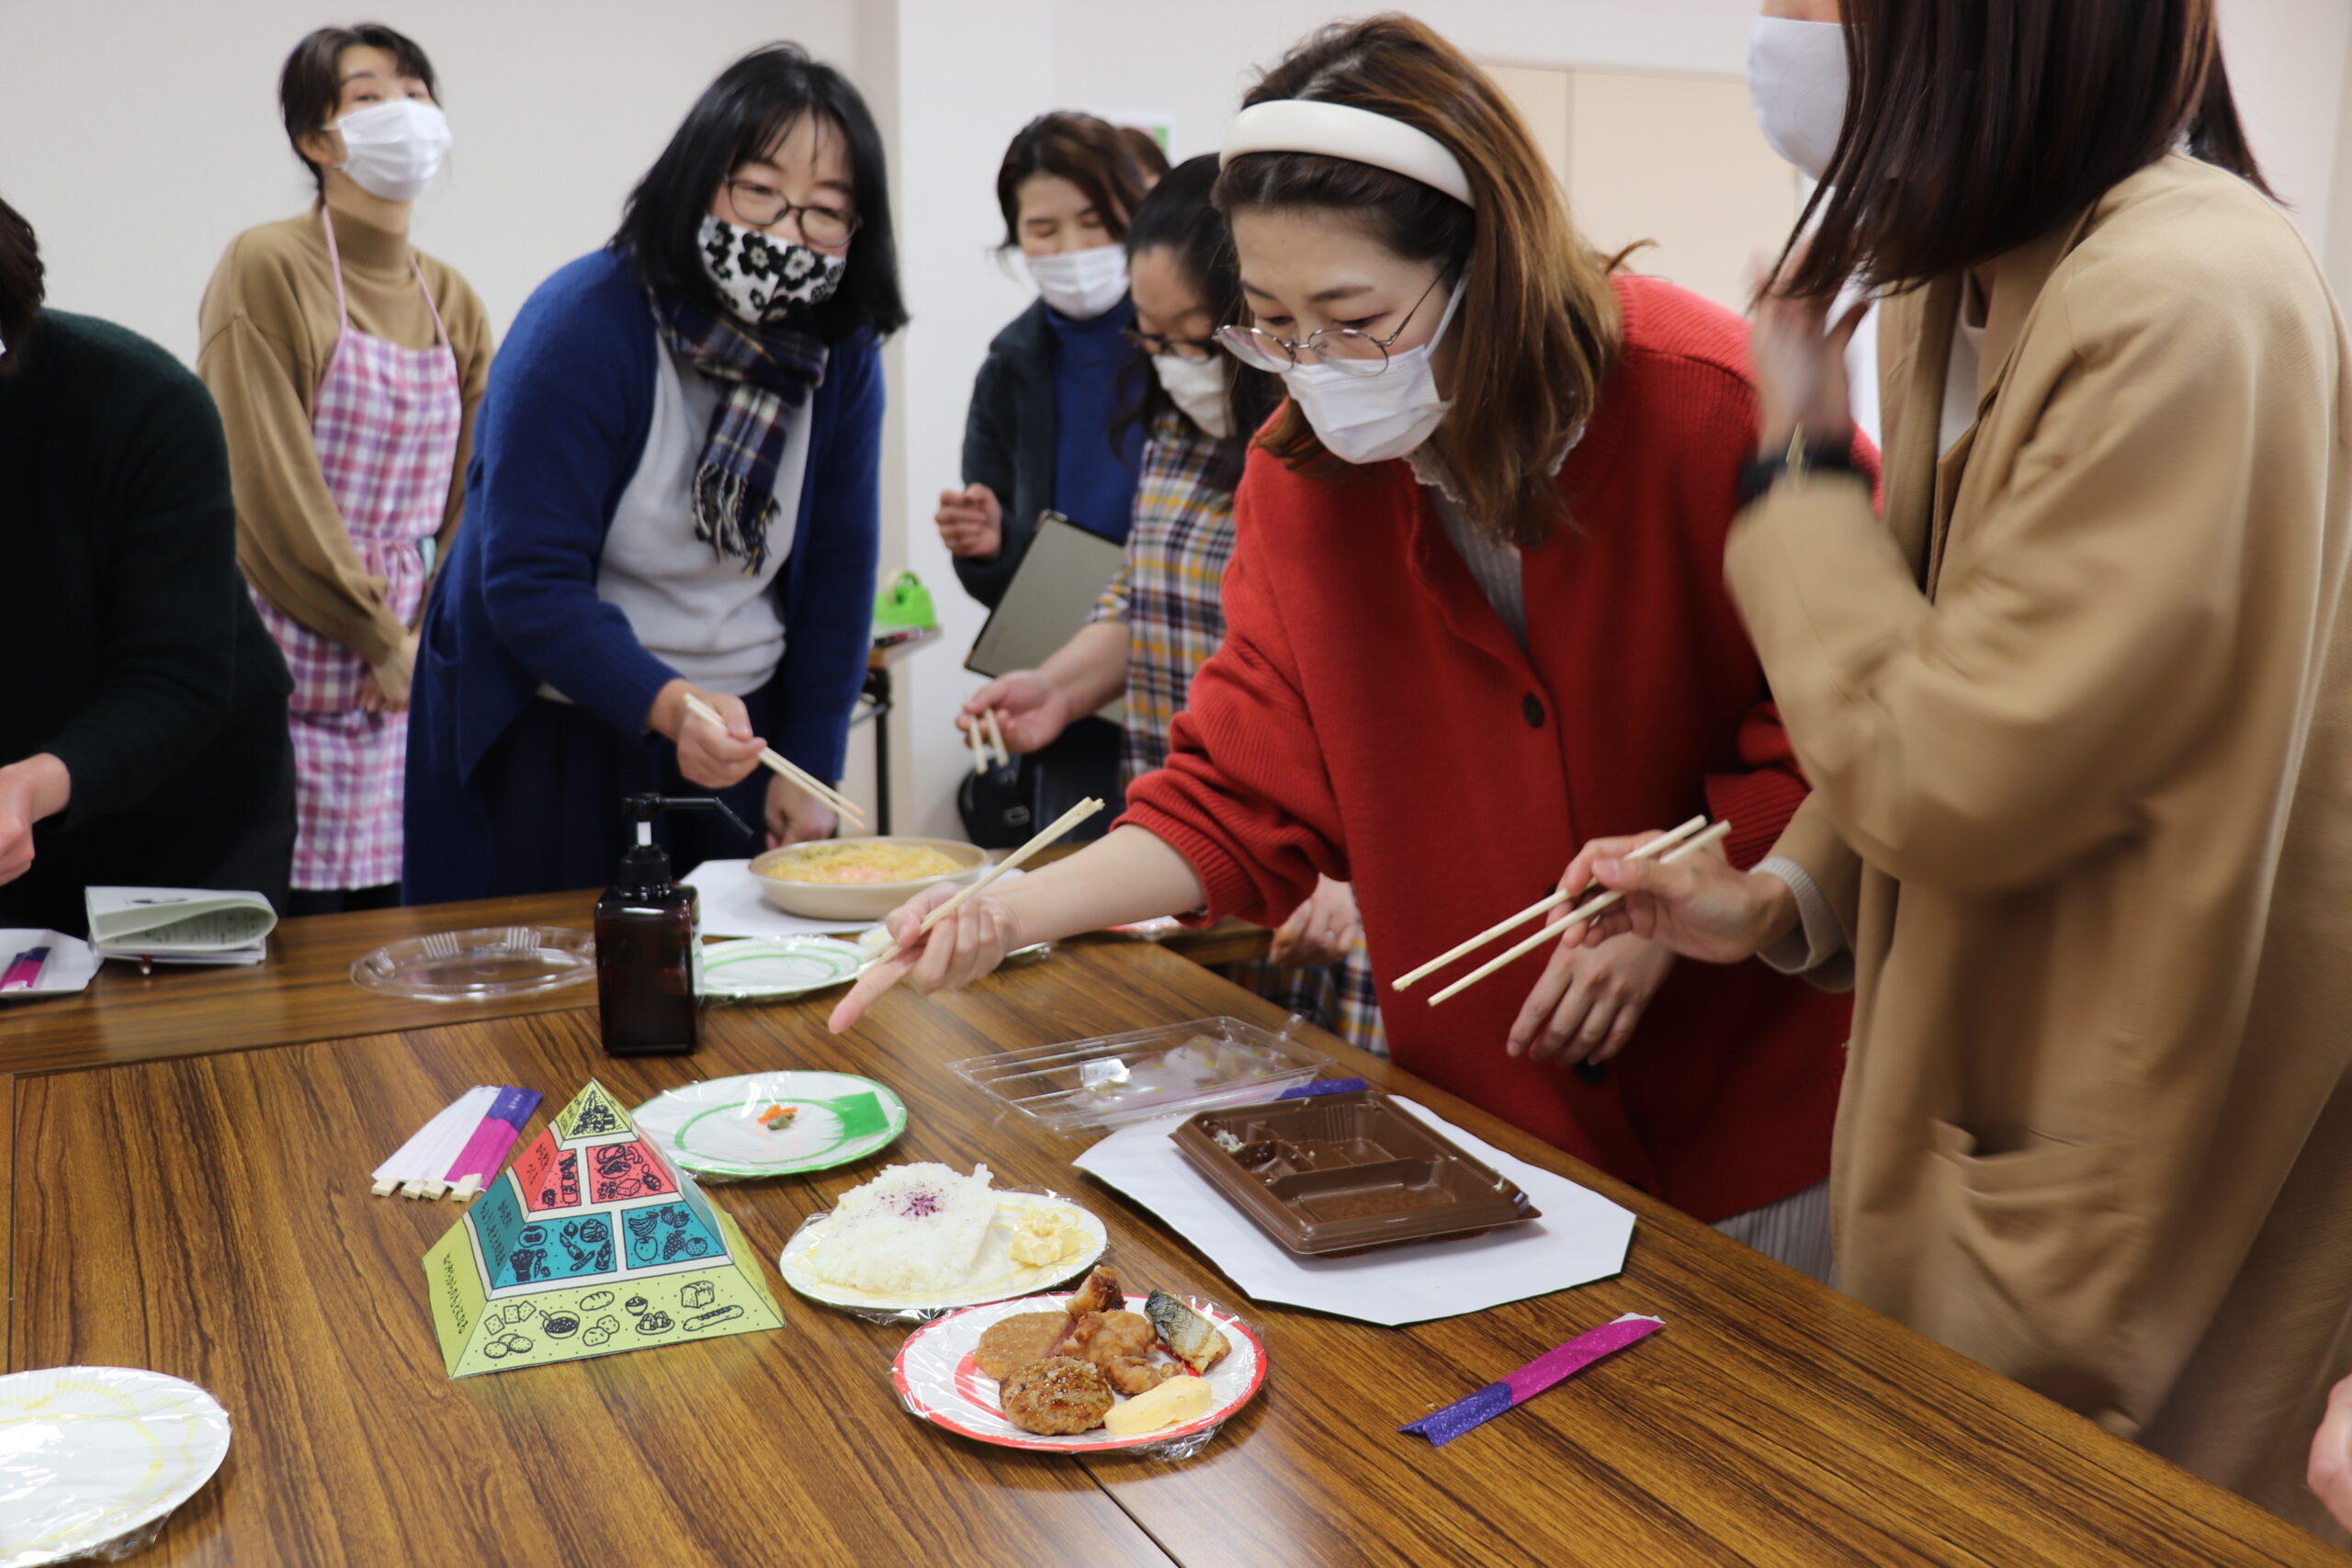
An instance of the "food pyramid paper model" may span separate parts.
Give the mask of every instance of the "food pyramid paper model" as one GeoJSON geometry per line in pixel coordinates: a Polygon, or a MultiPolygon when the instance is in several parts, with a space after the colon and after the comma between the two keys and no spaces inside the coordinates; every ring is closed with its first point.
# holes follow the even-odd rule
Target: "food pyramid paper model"
{"type": "Polygon", "coordinates": [[[779,1327],[782,1316],[756,1258],[732,1218],[710,1204],[691,1179],[676,1171],[602,1086],[593,1079],[424,1258],[433,1316],[447,1370],[451,1378],[779,1327]]]}

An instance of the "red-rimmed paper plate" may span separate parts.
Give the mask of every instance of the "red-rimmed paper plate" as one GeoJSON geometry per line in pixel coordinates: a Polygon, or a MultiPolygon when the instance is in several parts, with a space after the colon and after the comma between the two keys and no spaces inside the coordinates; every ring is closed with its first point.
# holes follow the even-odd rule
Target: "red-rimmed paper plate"
{"type": "MultiPolygon", "coordinates": [[[[1263,1342],[1242,1320],[1198,1301],[1187,1301],[1226,1336],[1231,1350],[1205,1373],[1216,1398],[1209,1411],[1194,1420],[1152,1432],[1117,1438],[1102,1429],[1081,1434],[1046,1436],[1025,1432],[1005,1417],[999,1401],[999,1383],[978,1369],[974,1356],[982,1333],[1001,1320],[1023,1313],[1064,1310],[1070,1294],[1033,1297],[975,1307],[935,1321],[909,1336],[891,1369],[895,1387],[909,1411],[944,1428],[985,1443],[1032,1451],[1089,1453],[1153,1447],[1214,1430],[1257,1393],[1267,1374],[1263,1342]]],[[[1141,1313],[1148,1298],[1131,1295],[1127,1309],[1141,1313]]]]}

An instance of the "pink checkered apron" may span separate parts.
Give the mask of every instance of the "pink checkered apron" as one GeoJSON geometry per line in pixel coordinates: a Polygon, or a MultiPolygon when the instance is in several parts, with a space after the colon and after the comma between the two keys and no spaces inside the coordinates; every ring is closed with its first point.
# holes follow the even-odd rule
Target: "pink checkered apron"
{"type": "MultiPolygon", "coordinates": [[[[385,581],[387,608],[404,624],[413,620],[426,583],[421,543],[437,534],[447,511],[462,422],[462,398],[454,354],[419,265],[411,259],[437,329],[434,345],[415,350],[352,329],[333,223],[322,210],[339,317],[339,337],[312,403],[313,435],[324,479],[368,573],[385,581]]],[[[256,592],[255,603],[284,653],[294,681],[290,727],[297,767],[298,832],[291,885],[300,889],[357,889],[399,881],[407,714],[370,714],[358,702],[368,666],[359,655],[277,611],[256,592]]]]}

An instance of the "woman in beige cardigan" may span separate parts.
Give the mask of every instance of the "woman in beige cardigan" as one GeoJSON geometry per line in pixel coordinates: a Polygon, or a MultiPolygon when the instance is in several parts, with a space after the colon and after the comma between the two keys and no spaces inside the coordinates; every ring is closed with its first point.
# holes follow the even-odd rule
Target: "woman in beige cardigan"
{"type": "MultiPolygon", "coordinates": [[[[2342,1539],[2302,1478],[2331,1382],[2352,1368],[2352,628],[2343,613],[2352,502],[2352,397],[2343,326],[2312,255],[2263,190],[2232,106],[2207,0],[1845,0],[1845,114],[1832,128],[1811,245],[1782,272],[1756,337],[1765,425],[1726,570],[1815,793],[1775,851],[1805,875],[1736,874],[1720,858],[1668,867],[1623,858],[1635,839],[1591,844],[1567,875],[1635,892],[1589,940],[1630,928],[1701,959],[1781,956],[1858,996],[1832,1180],[1838,1281],[1860,1299],[2277,1511],[2342,1539]],[[1845,428],[1844,333],[1826,303],[1849,276],[1881,290],[1885,505],[1812,440],[1845,428]]],[[[1758,109],[1784,144],[1803,144],[1803,47],[1759,62],[1758,109]]]]}

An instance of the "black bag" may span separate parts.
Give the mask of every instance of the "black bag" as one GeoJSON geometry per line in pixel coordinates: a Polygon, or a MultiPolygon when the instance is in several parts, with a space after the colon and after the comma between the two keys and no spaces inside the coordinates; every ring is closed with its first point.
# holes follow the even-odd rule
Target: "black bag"
{"type": "Polygon", "coordinates": [[[1078,826],[1069,836],[1070,842],[1100,838],[1125,807],[1120,784],[1121,732],[1117,727],[1091,716],[1072,724],[1056,742],[1039,751],[1014,757],[1011,766],[965,773],[956,791],[959,813],[970,841],[986,849],[1012,849],[1028,841],[1039,830],[1089,796],[1102,797],[1109,808],[1078,826]]]}

